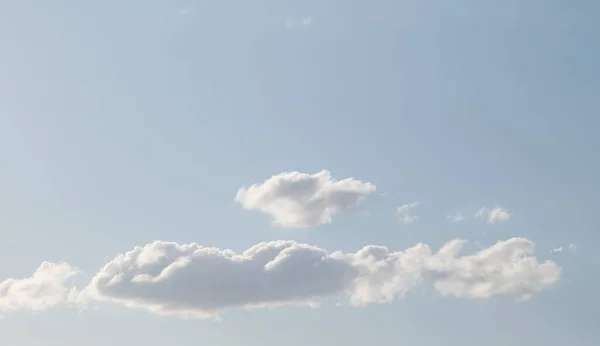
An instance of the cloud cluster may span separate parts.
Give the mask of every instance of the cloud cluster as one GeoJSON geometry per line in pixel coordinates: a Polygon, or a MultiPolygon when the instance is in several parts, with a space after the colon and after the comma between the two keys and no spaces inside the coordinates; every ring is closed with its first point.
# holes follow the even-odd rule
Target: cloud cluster
{"type": "Polygon", "coordinates": [[[334,180],[329,171],[323,170],[317,173],[311,174],[296,172],[286,172],[275,175],[260,184],[255,184],[247,188],[243,187],[238,190],[235,199],[244,209],[260,211],[271,216],[274,223],[284,227],[295,228],[302,228],[331,223],[333,215],[347,210],[355,206],[368,195],[375,191],[375,185],[352,178],[340,180],[334,180]]]}
{"type": "Polygon", "coordinates": [[[405,204],[397,207],[396,213],[398,216],[403,222],[403,223],[408,224],[413,223],[414,221],[419,219],[419,216],[416,216],[411,214],[411,210],[415,208],[421,204],[418,202],[410,202],[412,203],[405,204]]]}
{"type": "Polygon", "coordinates": [[[492,209],[485,207],[477,211],[474,217],[482,217],[487,219],[487,222],[491,224],[499,222],[504,222],[509,220],[511,216],[510,212],[504,208],[498,207],[492,209]]]}
{"type": "MultiPolygon", "coordinates": [[[[529,299],[532,295],[553,286],[561,278],[561,269],[553,260],[539,261],[534,255],[534,243],[524,238],[512,238],[471,254],[462,254],[466,240],[452,240],[435,252],[428,244],[419,243],[402,251],[392,251],[385,246],[369,245],[354,252],[328,251],[320,247],[291,241],[272,241],[259,243],[240,253],[231,250],[203,246],[195,243],[181,244],[175,242],[157,241],[137,247],[112,259],[92,277],[81,292],[67,283],[78,272],[68,264],[44,262],[30,278],[0,281],[0,312],[23,310],[41,311],[65,303],[83,306],[100,302],[112,302],[131,308],[143,309],[156,314],[206,318],[218,317],[223,311],[234,308],[254,308],[293,305],[317,306],[327,297],[341,299],[354,306],[391,302],[402,297],[414,287],[430,284],[440,295],[477,299],[484,299],[494,296],[507,296],[519,300],[529,299]]],[[[376,190],[375,185],[352,178],[335,181],[327,170],[311,174],[285,171],[261,183],[239,189],[234,200],[247,210],[256,210],[269,215],[274,223],[285,227],[302,228],[331,223],[334,215],[351,209],[376,190]]],[[[507,210],[498,207],[493,209],[483,208],[475,214],[491,223],[506,221],[512,216],[507,210]]],[[[411,212],[420,202],[411,202],[397,208],[397,214],[406,225],[419,219],[411,212]]],[[[453,223],[463,220],[461,213],[448,216],[453,223]]],[[[562,247],[553,251],[563,251],[562,247]]]]}
{"type": "Polygon", "coordinates": [[[432,284],[440,294],[459,297],[486,298],[496,295],[504,295],[520,299],[528,299],[531,295],[554,285],[560,278],[560,268],[552,261],[539,262],[533,255],[534,244],[527,239],[512,238],[470,255],[460,256],[464,241],[453,240],[434,253],[427,244],[418,244],[403,251],[391,252],[387,247],[370,245],[352,253],[330,252],[318,247],[289,241],[262,242],[241,253],[198,245],[157,241],[121,254],[108,263],[94,277],[81,296],[89,300],[116,302],[128,307],[141,308],[157,314],[193,317],[208,317],[218,315],[221,311],[236,307],[262,307],[304,304],[314,306],[324,297],[333,296],[346,297],[351,305],[390,302],[401,297],[413,287],[425,283],[432,284]]]}
{"type": "Polygon", "coordinates": [[[66,263],[59,263],[43,262],[31,277],[18,279],[6,279],[0,283],[0,313],[4,312],[20,310],[42,311],[51,308],[68,301],[72,298],[75,291],[68,287],[68,280],[78,272],[75,269],[66,263]]]}

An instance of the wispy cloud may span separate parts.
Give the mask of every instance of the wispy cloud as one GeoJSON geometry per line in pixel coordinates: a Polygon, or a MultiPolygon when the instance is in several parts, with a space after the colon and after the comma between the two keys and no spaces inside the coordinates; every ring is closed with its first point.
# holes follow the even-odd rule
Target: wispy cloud
{"type": "Polygon", "coordinates": [[[302,19],[301,24],[302,26],[306,26],[311,24],[313,20],[312,17],[306,17],[302,19]]]}
{"type": "Polygon", "coordinates": [[[457,212],[453,214],[448,214],[446,217],[446,219],[453,223],[456,223],[464,220],[465,219],[462,213],[458,212],[457,212]]]}
{"type": "Polygon", "coordinates": [[[566,251],[570,251],[572,252],[576,251],[576,245],[574,244],[570,244],[565,247],[561,246],[560,246],[551,250],[551,252],[561,253],[566,251]]]}
{"type": "Polygon", "coordinates": [[[298,19],[290,18],[286,19],[285,22],[285,27],[288,28],[297,28],[310,26],[313,22],[314,21],[312,17],[310,16],[306,16],[306,17],[298,19]]]}
{"type": "Polygon", "coordinates": [[[420,205],[420,203],[415,201],[415,202],[408,203],[397,207],[396,213],[400,218],[403,222],[405,224],[409,224],[419,219],[419,216],[413,215],[412,215],[410,211],[420,205]]]}
{"type": "Polygon", "coordinates": [[[505,209],[500,207],[496,207],[492,209],[486,207],[482,207],[484,208],[479,209],[474,216],[477,218],[483,217],[486,218],[488,223],[492,224],[498,222],[503,222],[508,221],[511,217],[511,213],[505,209]]]}

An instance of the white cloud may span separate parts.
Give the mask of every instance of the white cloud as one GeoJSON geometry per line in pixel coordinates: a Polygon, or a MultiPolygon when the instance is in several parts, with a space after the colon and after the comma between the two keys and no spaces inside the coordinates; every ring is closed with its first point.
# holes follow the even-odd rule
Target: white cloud
{"type": "Polygon", "coordinates": [[[285,20],[285,24],[286,28],[302,27],[306,27],[311,25],[313,22],[313,18],[309,16],[299,19],[297,19],[289,18],[285,20]]]}
{"type": "Polygon", "coordinates": [[[539,262],[533,255],[534,244],[527,239],[512,238],[467,256],[458,256],[464,241],[456,240],[447,243],[435,254],[427,244],[418,244],[404,251],[390,252],[386,247],[370,245],[353,253],[329,252],[318,247],[287,241],[262,242],[241,253],[198,245],[157,241],[118,256],[108,263],[97,273],[81,297],[93,301],[110,301],[164,315],[177,315],[187,317],[214,317],[224,310],[239,307],[268,307],[292,304],[315,306],[326,296],[346,297],[351,305],[358,306],[373,303],[386,303],[400,298],[413,287],[425,283],[430,283],[443,295],[484,299],[496,295],[505,295],[521,300],[554,285],[560,279],[561,269],[552,261],[539,262]]]}
{"type": "Polygon", "coordinates": [[[566,248],[562,246],[560,246],[551,250],[551,252],[556,252],[561,253],[568,250],[569,251],[573,252],[576,251],[576,245],[574,244],[569,244],[566,248]]]}
{"type": "Polygon", "coordinates": [[[411,215],[410,211],[420,205],[420,203],[418,202],[410,202],[412,203],[405,204],[401,206],[397,207],[396,213],[405,224],[409,224],[420,218],[417,216],[411,215]]]}
{"type": "Polygon", "coordinates": [[[492,209],[486,208],[488,207],[483,207],[475,213],[475,217],[483,217],[487,218],[487,222],[491,224],[498,222],[504,222],[509,220],[511,216],[510,212],[504,208],[498,207],[492,209]]]}
{"type": "Polygon", "coordinates": [[[534,294],[553,285],[559,281],[562,272],[555,262],[549,261],[540,262],[534,257],[530,256],[534,251],[534,243],[524,238],[512,238],[506,241],[501,241],[490,247],[479,251],[475,255],[453,258],[462,245],[460,241],[448,242],[440,252],[452,259],[444,261],[440,261],[435,265],[431,265],[430,270],[435,271],[435,287],[440,294],[459,297],[486,298],[496,295],[508,295],[520,300],[527,300],[534,294]]]}
{"type": "Polygon", "coordinates": [[[40,311],[48,309],[67,302],[72,296],[74,290],[66,286],[67,281],[78,272],[69,265],[65,263],[57,263],[43,262],[31,277],[18,279],[6,279],[0,283],[0,313],[4,312],[22,310],[40,311]]]}
{"type": "Polygon", "coordinates": [[[445,218],[453,223],[456,223],[464,220],[465,219],[462,213],[458,212],[453,214],[448,214],[445,218]]]}
{"type": "Polygon", "coordinates": [[[308,227],[331,223],[334,215],[354,207],[363,199],[376,190],[375,185],[352,178],[337,181],[332,178],[330,172],[325,169],[317,173],[311,174],[296,172],[286,172],[275,175],[260,184],[254,184],[248,188],[244,187],[238,190],[235,200],[248,210],[256,210],[270,215],[274,223],[285,227],[296,228],[308,227]]]}

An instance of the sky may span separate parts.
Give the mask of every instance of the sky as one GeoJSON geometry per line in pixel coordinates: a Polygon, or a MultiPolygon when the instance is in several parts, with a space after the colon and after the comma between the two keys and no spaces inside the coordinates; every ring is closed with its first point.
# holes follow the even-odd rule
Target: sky
{"type": "Polygon", "coordinates": [[[323,1],[260,0],[254,1],[8,1],[0,3],[0,343],[17,346],[191,345],[210,344],[233,346],[402,344],[407,345],[599,345],[600,333],[597,327],[600,281],[594,253],[600,244],[597,215],[600,198],[599,118],[600,62],[600,2],[587,0],[323,1]]]}

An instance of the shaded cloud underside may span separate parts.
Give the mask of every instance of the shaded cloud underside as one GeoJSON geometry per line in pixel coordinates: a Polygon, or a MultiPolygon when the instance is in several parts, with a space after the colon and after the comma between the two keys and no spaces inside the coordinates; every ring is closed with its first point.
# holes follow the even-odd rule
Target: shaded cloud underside
{"type": "Polygon", "coordinates": [[[459,255],[465,241],[452,240],[435,253],[428,245],[420,243],[403,251],[392,252],[385,247],[370,245],[352,253],[330,252],[318,247],[289,241],[274,241],[260,243],[241,253],[198,245],[159,241],[138,247],[111,260],[92,279],[86,288],[75,297],[75,290],[69,287],[68,280],[76,272],[66,264],[44,263],[32,277],[18,280],[10,279],[0,283],[0,312],[20,309],[43,310],[65,303],[91,304],[100,301],[119,303],[127,307],[141,308],[157,314],[191,317],[214,317],[224,310],[239,307],[268,307],[286,305],[305,305],[314,306],[326,297],[345,298],[350,305],[359,306],[374,303],[387,303],[400,298],[411,289],[421,284],[431,284],[441,295],[482,299],[498,295],[510,296],[518,300],[526,299],[558,282],[562,270],[553,261],[539,261],[533,255],[534,243],[524,238],[512,238],[470,255],[459,255]]]}

